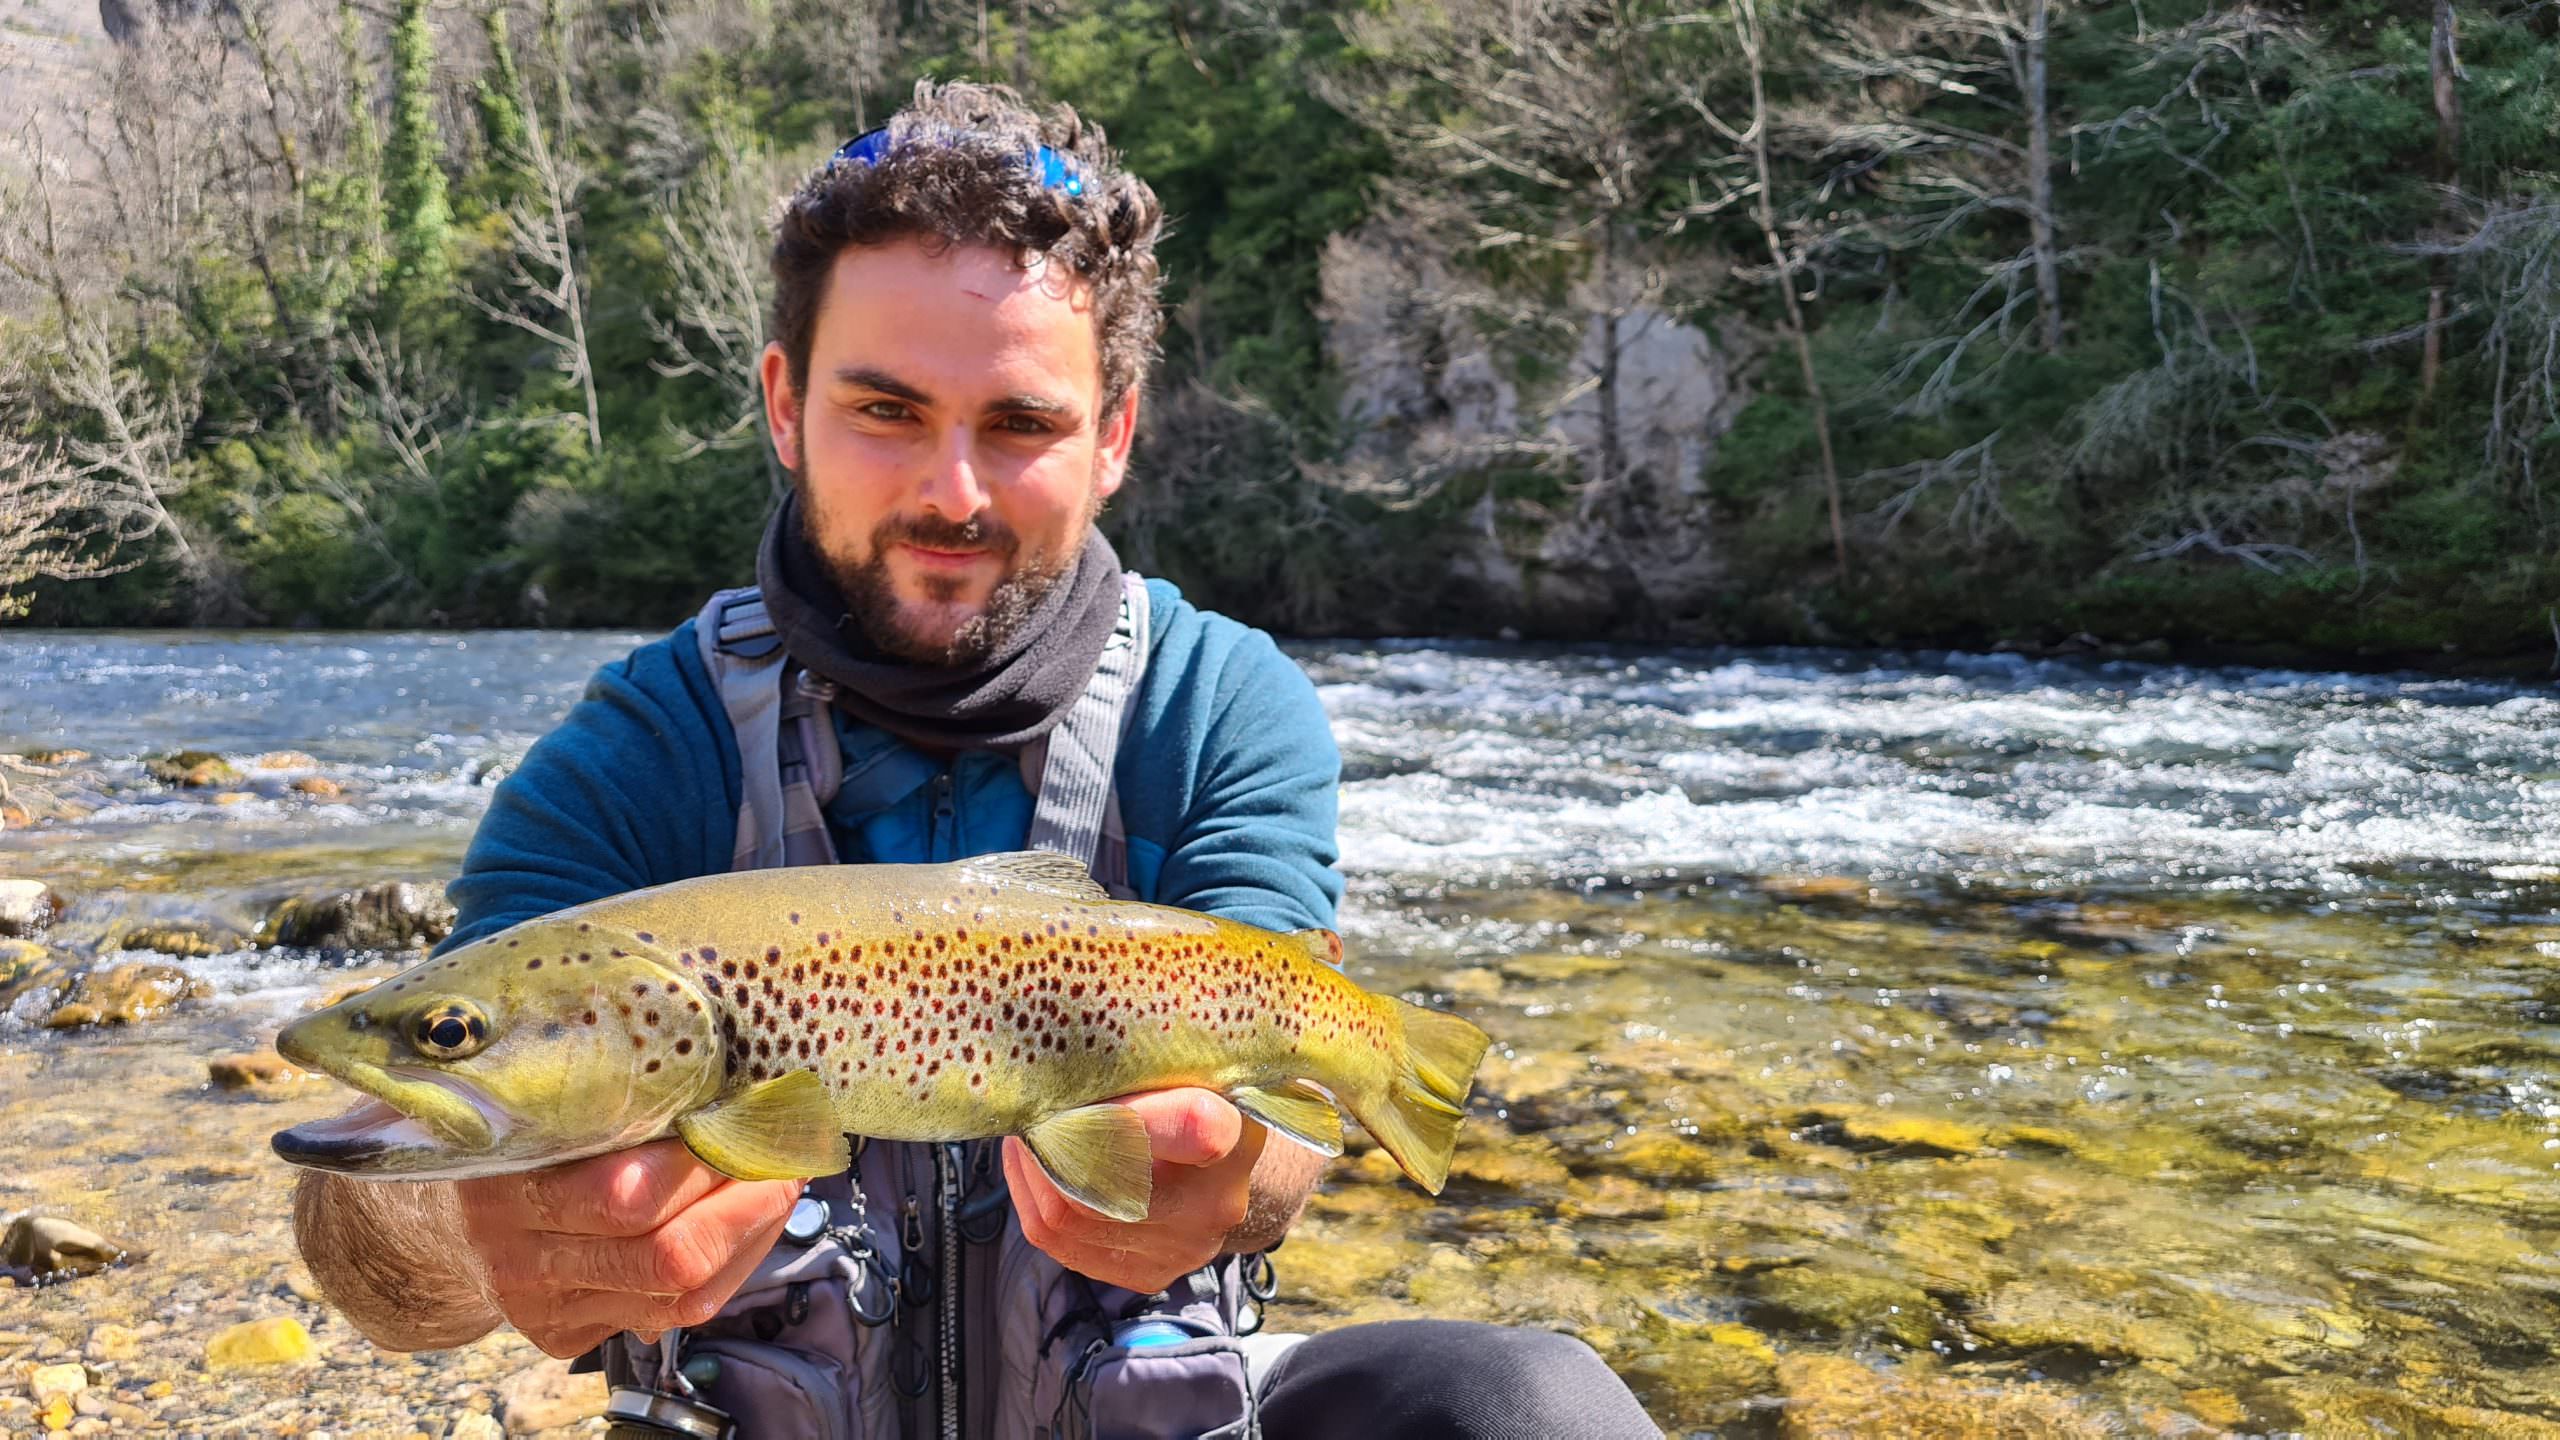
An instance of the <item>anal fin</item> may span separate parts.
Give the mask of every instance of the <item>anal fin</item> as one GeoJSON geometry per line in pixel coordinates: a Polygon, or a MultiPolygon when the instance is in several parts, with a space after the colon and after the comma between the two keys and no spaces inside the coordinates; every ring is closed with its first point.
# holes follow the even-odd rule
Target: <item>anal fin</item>
{"type": "Polygon", "coordinates": [[[1050,1180],[1067,1197],[1114,1220],[1131,1223],[1146,1219],[1152,1195],[1152,1150],[1144,1123],[1125,1105],[1099,1103],[1059,1112],[1030,1127],[1022,1137],[1050,1180]]]}
{"type": "Polygon", "coordinates": [[[752,1084],[704,1108],[677,1118],[675,1129],[695,1155],[715,1169],[738,1180],[812,1178],[836,1174],[851,1166],[850,1150],[823,1080],[812,1070],[798,1070],[752,1084]]]}
{"type": "Polygon", "coordinates": [[[1338,1157],[1343,1151],[1342,1118],[1331,1097],[1305,1080],[1292,1080],[1272,1087],[1243,1086],[1229,1092],[1228,1098],[1240,1111],[1304,1146],[1326,1157],[1338,1157]]]}

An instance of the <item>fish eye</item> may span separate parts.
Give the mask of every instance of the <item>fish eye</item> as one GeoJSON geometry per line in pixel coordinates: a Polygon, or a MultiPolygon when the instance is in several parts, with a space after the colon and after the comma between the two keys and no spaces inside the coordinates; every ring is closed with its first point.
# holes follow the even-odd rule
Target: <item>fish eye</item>
{"type": "Polygon", "coordinates": [[[467,1001],[444,1001],[420,1011],[411,1022],[409,1038],[414,1047],[426,1057],[445,1060],[459,1059],[475,1053],[486,1045],[489,1033],[488,1019],[479,1008],[467,1001]]]}

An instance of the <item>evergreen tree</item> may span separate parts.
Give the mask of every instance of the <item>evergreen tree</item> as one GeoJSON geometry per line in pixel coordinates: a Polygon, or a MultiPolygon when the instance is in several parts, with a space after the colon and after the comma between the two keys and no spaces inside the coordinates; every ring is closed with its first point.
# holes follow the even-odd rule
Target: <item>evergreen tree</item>
{"type": "Polygon", "coordinates": [[[441,302],[452,281],[451,211],[442,167],[442,142],[435,115],[434,46],[424,0],[401,0],[392,39],[393,115],[383,171],[392,267],[394,313],[413,316],[441,302]]]}
{"type": "Polygon", "coordinates": [[[509,38],[506,12],[502,4],[492,4],[483,13],[483,28],[491,54],[490,64],[478,82],[476,96],[485,146],[483,187],[491,209],[502,209],[523,197],[529,185],[527,158],[530,152],[523,101],[526,94],[509,38]]]}

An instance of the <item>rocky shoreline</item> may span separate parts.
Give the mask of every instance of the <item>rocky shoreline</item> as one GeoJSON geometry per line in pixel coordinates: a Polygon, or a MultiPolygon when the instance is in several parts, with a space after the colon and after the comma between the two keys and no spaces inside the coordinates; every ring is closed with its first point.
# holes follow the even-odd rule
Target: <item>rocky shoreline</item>
{"type": "MultiPolygon", "coordinates": [[[[2560,874],[2508,866],[2454,900],[2434,881],[2346,905],[2248,892],[2112,895],[1974,883],[1942,890],[1819,873],[1565,888],[1373,890],[1357,904],[1459,938],[1431,954],[1355,945],[1362,982],[1467,1013],[1496,1036],[1445,1195],[1423,1196],[1356,1142],[1275,1261],[1282,1288],[1269,1323],[1293,1331],[1422,1314],[1559,1328],[1594,1344],[1674,1435],[2206,1435],[2279,1432],[2560,1436],[2559,1101],[2538,1088],[2560,1057],[2516,1007],[2560,1006],[2560,874]]],[[[0,883],[0,1213],[78,1227],[126,1259],[38,1286],[0,1284],[0,1434],[412,1437],[594,1432],[601,1395],[509,1333],[432,1355],[378,1353],[321,1301],[289,1244],[290,1173],[267,1150],[272,1131],[343,1107],[343,1090],[293,1073],[268,1051],[277,1026],[343,987],[377,980],[445,932],[436,865],[352,864],[333,853],[281,876],[241,861],[137,879],[104,860],[22,849],[48,878],[0,883]]],[[[57,754],[11,766],[28,842],[79,837],[81,821],[146,792],[325,807],[311,768],[202,756],[105,772],[57,754]]]]}

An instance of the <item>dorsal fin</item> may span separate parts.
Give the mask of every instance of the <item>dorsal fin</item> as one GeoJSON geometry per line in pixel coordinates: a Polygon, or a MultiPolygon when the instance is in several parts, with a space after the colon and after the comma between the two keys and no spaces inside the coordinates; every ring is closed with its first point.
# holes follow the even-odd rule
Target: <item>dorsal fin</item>
{"type": "Polygon", "coordinates": [[[1107,891],[1095,880],[1086,866],[1071,856],[1047,851],[1021,851],[980,856],[961,862],[964,869],[989,882],[1048,893],[1063,898],[1097,902],[1111,899],[1107,891]]]}

